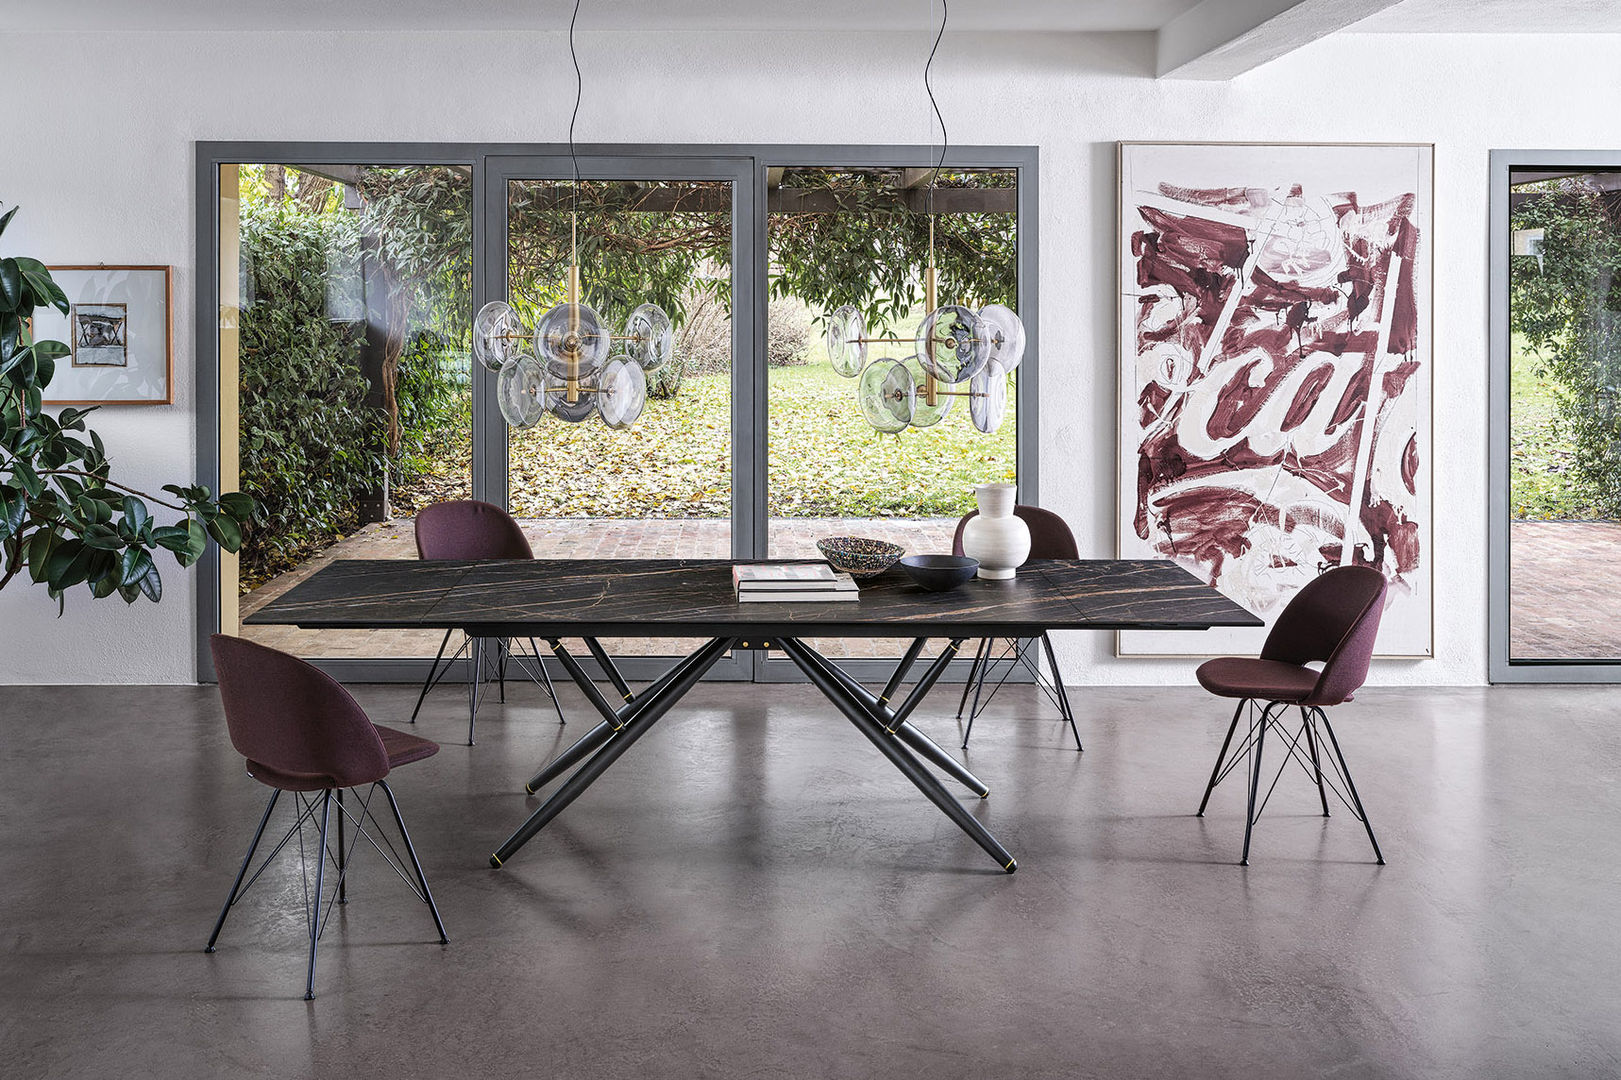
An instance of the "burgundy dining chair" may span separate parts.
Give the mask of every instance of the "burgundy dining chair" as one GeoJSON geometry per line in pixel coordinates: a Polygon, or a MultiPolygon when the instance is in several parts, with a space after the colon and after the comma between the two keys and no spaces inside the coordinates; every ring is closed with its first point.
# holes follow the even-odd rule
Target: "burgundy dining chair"
{"type": "MultiPolygon", "coordinates": [[[[313,911],[306,898],[309,950],[305,1000],[312,1000],[319,939],[335,904],[347,904],[347,878],[354,846],[364,836],[430,909],[441,945],[448,943],[443,924],[387,776],[394,768],[431,757],[440,750],[437,743],[398,730],[373,724],[350,694],[324,672],[288,654],[239,638],[214,633],[211,648],[232,747],[247,760],[247,774],[272,789],[263,814],[204,950],[212,954],[229,912],[296,833],[302,861],[305,822],[319,819],[314,892],[313,911]],[[292,792],[299,806],[295,822],[244,886],[244,880],[282,792],[292,792]],[[378,789],[385,795],[415,878],[413,883],[369,807],[378,789]],[[334,861],[338,880],[322,912],[326,864],[334,861]],[[335,848],[328,844],[333,803],[338,810],[335,848]],[[346,846],[345,821],[353,823],[357,834],[346,846]],[[354,792],[353,803],[345,803],[345,790],[354,792]],[[357,789],[370,786],[364,797],[357,789]]],[[[307,884],[308,866],[300,865],[307,884]]]]}
{"type": "Polygon", "coordinates": [[[1268,635],[1259,658],[1226,657],[1209,660],[1196,669],[1200,686],[1218,696],[1239,701],[1196,816],[1202,817],[1214,789],[1247,753],[1252,752],[1242,865],[1247,865],[1253,827],[1277,783],[1276,776],[1257,806],[1266,733],[1276,730],[1288,754],[1278,769],[1279,776],[1293,758],[1316,782],[1324,818],[1330,816],[1326,792],[1331,789],[1364,825],[1378,864],[1385,862],[1325,708],[1348,702],[1367,677],[1387,592],[1384,574],[1367,566],[1341,566],[1326,571],[1303,587],[1288,603],[1268,635]],[[1239,720],[1248,706],[1250,713],[1249,733],[1242,746],[1228,754],[1239,720]],[[1296,733],[1281,718],[1297,708],[1302,720],[1296,733]],[[1326,734],[1333,757],[1320,753],[1321,734],[1326,734]],[[1321,761],[1326,757],[1335,777],[1326,776],[1321,761]],[[1258,721],[1253,706],[1265,702],[1258,721]],[[1306,666],[1321,662],[1320,670],[1306,666]]]}
{"type": "MultiPolygon", "coordinates": [[[[1044,630],[1039,637],[1053,676],[1050,680],[1040,671],[1038,663],[1014,640],[1001,642],[1001,653],[992,656],[998,644],[989,638],[981,640],[960,698],[957,719],[961,719],[971,690],[974,697],[962,745],[966,750],[974,721],[1011,674],[1022,666],[1060,712],[1061,718],[1069,723],[1078,751],[1083,749],[1050,637],[1044,630]],[[1003,671],[988,695],[982,695],[986,683],[996,670],[1003,671]]],[[[1031,535],[1030,558],[1075,559],[1079,557],[1077,545],[1070,529],[1059,515],[1043,508],[1021,504],[1014,507],[1014,514],[1026,523],[1031,535]]],[[[979,514],[974,510],[963,516],[957,524],[953,541],[953,555],[964,555],[963,536],[968,522],[979,514]]]]}
{"type": "MultiPolygon", "coordinates": [[[[419,558],[426,560],[530,560],[535,556],[519,524],[503,509],[487,502],[469,499],[440,502],[423,508],[415,518],[415,537],[419,558]]],[[[426,696],[465,654],[471,702],[469,713],[468,745],[474,745],[475,723],[482,690],[493,671],[499,686],[499,700],[505,702],[505,673],[510,659],[532,680],[544,689],[558,713],[560,723],[566,723],[554,685],[533,639],[529,639],[530,655],[513,652],[510,638],[485,639],[468,637],[448,660],[443,658],[454,631],[447,629],[409,720],[415,723],[426,696]],[[493,651],[493,664],[487,662],[487,654],[493,651]]]]}

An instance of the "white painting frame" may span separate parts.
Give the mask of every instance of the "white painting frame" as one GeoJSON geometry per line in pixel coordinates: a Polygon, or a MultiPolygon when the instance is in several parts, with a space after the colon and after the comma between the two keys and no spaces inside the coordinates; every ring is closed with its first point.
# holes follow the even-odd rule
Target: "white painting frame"
{"type": "Polygon", "coordinates": [[[36,340],[58,340],[68,345],[70,354],[58,360],[43,401],[49,406],[172,404],[172,267],[164,266],[64,265],[46,267],[68,298],[70,309],[66,316],[54,308],[35,309],[31,329],[36,340]]]}
{"type": "MultiPolygon", "coordinates": [[[[1391,583],[1376,654],[1420,658],[1433,656],[1433,145],[1423,144],[1120,143],[1119,147],[1117,401],[1117,543],[1121,558],[1171,558],[1270,623],[1298,588],[1326,567],[1352,561],[1380,567],[1391,583]],[[1361,422],[1372,403],[1374,424],[1361,422]]],[[[1120,656],[1256,655],[1267,629],[1224,628],[1203,632],[1121,631],[1116,644],[1120,656]]]]}

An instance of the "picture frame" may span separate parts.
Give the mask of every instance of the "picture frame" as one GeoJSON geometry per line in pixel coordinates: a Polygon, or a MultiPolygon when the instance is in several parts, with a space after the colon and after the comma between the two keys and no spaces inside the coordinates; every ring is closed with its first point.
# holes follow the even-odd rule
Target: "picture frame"
{"type": "MultiPolygon", "coordinates": [[[[1117,539],[1120,558],[1171,558],[1271,623],[1298,589],[1323,569],[1349,562],[1379,567],[1391,583],[1376,655],[1420,659],[1433,656],[1433,145],[1384,143],[1122,142],[1119,146],[1117,358],[1117,539]]],[[[1133,630],[1116,635],[1119,657],[1255,655],[1268,634],[1267,628],[1186,635],[1133,630]]]]}
{"type": "Polygon", "coordinates": [[[173,402],[173,277],[171,265],[64,264],[46,267],[69,299],[69,313],[65,315],[53,308],[37,308],[31,323],[35,340],[59,340],[69,346],[69,355],[59,360],[43,401],[50,406],[121,405],[167,405],[173,402]]]}

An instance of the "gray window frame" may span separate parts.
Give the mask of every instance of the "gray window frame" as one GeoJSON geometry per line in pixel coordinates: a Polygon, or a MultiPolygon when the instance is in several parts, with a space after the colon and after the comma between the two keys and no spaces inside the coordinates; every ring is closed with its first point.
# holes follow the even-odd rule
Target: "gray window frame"
{"type": "MultiPolygon", "coordinates": [[[[488,242],[506,234],[506,203],[491,199],[498,176],[512,176],[514,169],[568,158],[567,144],[200,141],[195,144],[196,261],[195,356],[198,482],[217,488],[219,480],[218,181],[220,165],[272,161],[367,165],[462,165],[471,169],[474,219],[472,286],[475,309],[504,290],[504,246],[488,242]]],[[[768,170],[774,166],[901,167],[933,163],[939,149],[922,146],[755,144],[580,144],[575,150],[592,173],[721,179],[752,176],[752,184],[736,189],[733,253],[739,276],[749,267],[750,309],[734,317],[734,356],[759,356],[765,349],[768,267],[766,263],[768,170]]],[[[1017,375],[1017,465],[1019,502],[1038,503],[1039,380],[1039,150],[1033,146],[951,146],[944,167],[1012,169],[1018,173],[1018,308],[1027,328],[1026,358],[1017,375]]],[[[733,450],[733,544],[738,558],[763,549],[767,534],[767,454],[752,452],[767,431],[767,379],[754,364],[734,364],[733,450]]],[[[504,462],[505,427],[494,423],[486,373],[473,366],[473,489],[478,497],[505,503],[504,462]]],[[[211,545],[197,569],[195,652],[199,682],[215,681],[207,639],[220,625],[219,554],[211,545]]],[[[427,675],[427,657],[321,661],[321,668],[345,682],[415,682],[427,675]]],[[[739,653],[711,677],[763,681],[800,681],[804,676],[781,662],[756,662],[754,653],[739,653]]],[[[652,679],[668,664],[657,658],[627,658],[621,665],[628,679],[652,679]]],[[[857,678],[882,680],[893,664],[880,660],[855,660],[846,665],[857,678]]],[[[952,666],[947,682],[965,679],[969,663],[967,657],[952,666]]]]}
{"type": "Polygon", "coordinates": [[[1489,356],[1490,364],[1488,448],[1488,680],[1493,683],[1621,683],[1621,659],[1610,661],[1513,660],[1510,653],[1511,583],[1511,499],[1511,354],[1509,279],[1512,240],[1510,226],[1510,171],[1523,168],[1570,168],[1614,171],[1621,168],[1621,151],[1539,150],[1498,149],[1490,151],[1489,246],[1489,356]]]}

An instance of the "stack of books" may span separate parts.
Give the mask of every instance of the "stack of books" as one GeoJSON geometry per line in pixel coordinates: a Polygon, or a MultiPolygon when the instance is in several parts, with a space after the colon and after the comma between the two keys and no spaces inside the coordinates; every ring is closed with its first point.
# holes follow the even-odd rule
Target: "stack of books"
{"type": "Polygon", "coordinates": [[[834,602],[859,600],[858,586],[849,574],[836,572],[827,563],[796,563],[792,564],[741,564],[733,566],[733,580],[739,602],[834,602]]]}

